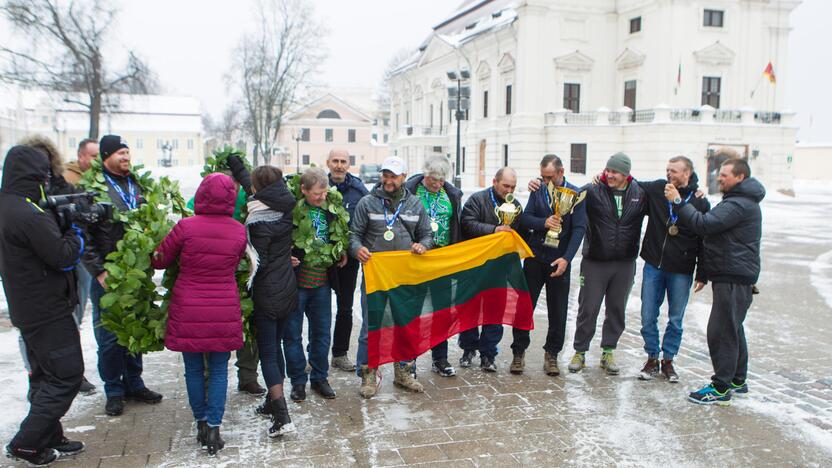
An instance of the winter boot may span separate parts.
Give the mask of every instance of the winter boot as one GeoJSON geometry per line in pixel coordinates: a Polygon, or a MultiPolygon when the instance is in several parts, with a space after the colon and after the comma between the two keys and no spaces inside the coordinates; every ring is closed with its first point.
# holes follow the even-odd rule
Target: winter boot
{"type": "Polygon", "coordinates": [[[265,397],[264,402],[256,407],[255,410],[256,414],[263,416],[267,416],[271,415],[270,410],[271,412],[270,399],[268,392],[265,397]]]}
{"type": "Polygon", "coordinates": [[[544,359],[543,369],[547,376],[558,376],[560,373],[559,366],[558,368],[557,354],[550,354],[549,352],[545,352],[544,359]]]}
{"type": "Polygon", "coordinates": [[[525,352],[513,352],[513,358],[509,369],[511,374],[522,374],[524,370],[525,365],[524,356],[525,352]]]}
{"type": "Polygon", "coordinates": [[[271,412],[272,416],[272,425],[268,431],[268,436],[272,438],[279,437],[291,432],[295,432],[295,427],[290,418],[287,406],[286,400],[283,396],[277,399],[270,401],[271,412]]]}
{"type": "Polygon", "coordinates": [[[207,421],[201,420],[197,422],[197,434],[196,439],[198,443],[201,447],[206,448],[207,444],[206,440],[208,428],[207,421]]]}
{"type": "Polygon", "coordinates": [[[369,368],[365,365],[361,367],[361,384],[359,392],[363,398],[368,399],[375,395],[378,387],[376,375],[376,369],[369,368]]]}
{"type": "Polygon", "coordinates": [[[214,455],[218,452],[224,448],[225,442],[220,435],[220,430],[219,426],[208,426],[206,430],[205,442],[208,454],[210,455],[214,455]]]}
{"type": "Polygon", "coordinates": [[[410,362],[410,363],[402,365],[398,363],[394,363],[394,385],[398,386],[417,393],[420,393],[424,391],[422,384],[417,381],[413,374],[413,367],[416,363],[410,362]]]}

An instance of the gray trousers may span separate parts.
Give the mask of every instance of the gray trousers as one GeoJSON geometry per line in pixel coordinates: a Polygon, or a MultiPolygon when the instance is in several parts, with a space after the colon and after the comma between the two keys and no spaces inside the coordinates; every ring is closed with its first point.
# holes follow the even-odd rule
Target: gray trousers
{"type": "Polygon", "coordinates": [[[574,349],[579,352],[586,352],[594,335],[601,304],[603,299],[605,306],[605,318],[603,323],[601,348],[616,348],[619,339],[625,328],[625,313],[627,301],[634,282],[636,260],[612,261],[597,261],[583,258],[581,263],[579,303],[579,308],[574,343],[574,349]]]}

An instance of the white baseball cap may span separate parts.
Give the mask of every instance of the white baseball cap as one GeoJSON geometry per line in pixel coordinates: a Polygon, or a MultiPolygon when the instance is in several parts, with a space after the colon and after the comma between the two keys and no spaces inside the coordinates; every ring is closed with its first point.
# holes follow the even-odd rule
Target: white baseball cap
{"type": "Polygon", "coordinates": [[[405,163],[402,158],[395,156],[391,156],[386,158],[383,162],[381,166],[381,172],[386,170],[391,172],[395,175],[398,176],[407,172],[405,163]]]}

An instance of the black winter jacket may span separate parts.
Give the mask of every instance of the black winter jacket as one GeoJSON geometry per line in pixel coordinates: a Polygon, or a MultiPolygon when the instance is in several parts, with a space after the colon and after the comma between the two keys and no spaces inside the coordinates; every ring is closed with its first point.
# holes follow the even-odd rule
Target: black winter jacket
{"type": "Polygon", "coordinates": [[[30,147],[16,146],[10,150],[5,160],[0,197],[0,270],[12,324],[22,330],[28,330],[54,322],[72,314],[77,300],[75,288],[76,280],[73,268],[78,263],[83,241],[72,228],[60,233],[54,214],[39,208],[36,204],[41,197],[41,188],[46,180],[50,165],[47,156],[43,153],[30,147]]]}
{"type": "MultiPolygon", "coordinates": [[[[506,202],[495,193],[493,202],[491,196],[493,188],[489,188],[475,193],[465,202],[461,216],[461,223],[463,238],[467,240],[488,235],[494,233],[500,222],[495,211],[495,200],[498,206],[506,202]]],[[[518,230],[520,226],[520,221],[522,214],[522,207],[519,202],[515,199],[513,204],[521,210],[510,226],[515,230],[518,230]]]]}
{"type": "Polygon", "coordinates": [[[598,261],[623,260],[634,260],[638,255],[641,232],[644,217],[647,211],[647,201],[643,190],[638,184],[630,182],[624,194],[622,216],[618,219],[613,191],[603,180],[597,184],[592,184],[585,188],[587,195],[585,199],[587,214],[587,228],[583,248],[583,257],[598,261]]]}
{"type": "MultiPolygon", "coordinates": [[[[556,259],[563,258],[571,263],[584,237],[587,222],[586,213],[586,202],[583,201],[574,207],[572,213],[562,217],[562,230],[559,235],[560,242],[557,248],[544,246],[545,237],[548,231],[545,225],[546,220],[554,214],[547,196],[546,186],[541,183],[541,188],[531,194],[521,217],[521,226],[525,233],[525,237],[536,258],[543,262],[550,264],[556,259]]],[[[564,187],[580,192],[580,188],[570,184],[564,179],[564,187]]]]}
{"type": "Polygon", "coordinates": [[[275,320],[284,319],[297,308],[297,288],[295,276],[290,260],[292,247],[292,211],[295,205],[295,200],[284,181],[280,180],[257,192],[253,198],[264,204],[270,209],[258,212],[250,212],[246,222],[249,242],[256,251],[259,259],[251,290],[254,307],[253,313],[255,317],[263,317],[275,320]]]}
{"type": "MultiPolygon", "coordinates": [[[[652,181],[638,182],[647,195],[649,219],[644,238],[641,253],[642,258],[656,268],[672,273],[692,274],[699,263],[696,277],[697,281],[705,281],[702,269],[701,246],[702,238],[688,228],[677,221],[679,232],[677,236],[669,236],[668,229],[671,224],[668,202],[664,195],[664,188],[668,182],[663,179],[652,181]]],[[[695,173],[691,176],[688,186],[680,189],[680,194],[683,200],[690,196],[689,203],[698,211],[704,213],[710,210],[710,204],[706,197],[697,198],[695,193],[698,189],[698,179],[695,173]]],[[[674,211],[678,217],[679,207],[674,206],[674,211]]]]}
{"type": "MultiPolygon", "coordinates": [[[[89,273],[95,278],[105,271],[106,256],[116,250],[117,242],[125,236],[125,229],[123,223],[113,220],[107,220],[96,224],[87,226],[87,239],[88,243],[83,256],[83,262],[89,273]]],[[[131,182],[139,205],[144,202],[140,186],[133,175],[122,176],[111,173],[105,168],[103,170],[121,189],[125,195],[129,196],[129,187],[128,180],[131,182]]],[[[111,200],[114,208],[120,211],[128,211],[129,207],[112,185],[106,182],[108,189],[106,196],[111,200]]]]}
{"type": "Polygon", "coordinates": [[[752,177],[739,183],[723,196],[723,200],[707,213],[701,213],[688,203],[679,210],[679,222],[689,228],[695,233],[703,237],[703,253],[706,278],[713,282],[724,282],[751,285],[758,281],[760,270],[760,248],[762,229],[762,216],[759,204],[765,196],[765,189],[759,181],[752,177]]]}
{"type": "MultiPolygon", "coordinates": [[[[460,223],[461,200],[463,195],[462,191],[446,181],[443,185],[443,188],[448,195],[452,206],[453,214],[450,225],[450,244],[454,244],[460,242],[462,238],[460,223]]],[[[404,187],[412,194],[416,197],[418,187],[422,182],[424,178],[424,174],[417,174],[408,179],[404,187]]]]}

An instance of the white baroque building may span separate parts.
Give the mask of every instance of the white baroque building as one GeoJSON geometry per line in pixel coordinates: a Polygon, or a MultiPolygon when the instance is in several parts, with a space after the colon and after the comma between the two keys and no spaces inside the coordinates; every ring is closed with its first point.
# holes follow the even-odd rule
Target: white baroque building
{"type": "Polygon", "coordinates": [[[714,150],[729,145],[749,159],[753,173],[771,189],[791,189],[790,163],[796,137],[794,114],[784,108],[789,15],[801,0],[468,0],[437,26],[413,56],[398,67],[392,79],[391,151],[405,159],[414,173],[427,155],[438,153],[456,157],[456,123],[448,109],[448,71],[465,69],[470,72],[471,104],[461,128],[463,185],[488,185],[496,169],[507,164],[519,170],[522,188],[528,178],[536,175],[539,159],[548,152],[560,155],[569,173],[594,174],[602,170],[609,155],[622,150],[633,158],[633,175],[642,179],[663,177],[667,158],[681,154],[693,159],[703,187],[717,165],[714,150]],[[776,85],[762,75],[768,64],[773,64],[776,85]]]}

